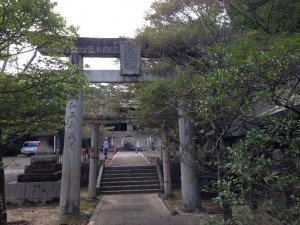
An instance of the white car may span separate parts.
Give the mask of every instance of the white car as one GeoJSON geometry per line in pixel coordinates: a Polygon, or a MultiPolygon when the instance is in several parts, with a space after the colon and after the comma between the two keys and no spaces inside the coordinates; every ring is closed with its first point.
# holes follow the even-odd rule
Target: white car
{"type": "Polygon", "coordinates": [[[40,144],[40,141],[28,141],[24,142],[21,149],[21,153],[23,154],[30,155],[34,155],[36,152],[40,144]]]}

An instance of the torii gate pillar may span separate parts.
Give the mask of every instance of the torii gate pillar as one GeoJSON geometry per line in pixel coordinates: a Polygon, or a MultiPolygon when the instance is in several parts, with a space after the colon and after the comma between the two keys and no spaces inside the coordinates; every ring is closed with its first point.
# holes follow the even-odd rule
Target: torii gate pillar
{"type": "Polygon", "coordinates": [[[96,188],[97,182],[97,167],[99,160],[99,150],[98,146],[99,142],[99,124],[93,124],[92,129],[91,146],[91,150],[89,151],[90,157],[89,179],[88,188],[88,196],[87,198],[91,200],[96,198],[97,192],[96,188]]]}
{"type": "Polygon", "coordinates": [[[180,165],[181,170],[182,204],[181,210],[189,212],[193,212],[197,209],[202,209],[201,202],[201,198],[199,189],[197,172],[193,167],[195,159],[192,153],[194,149],[193,148],[193,138],[195,134],[195,129],[194,125],[188,117],[187,119],[187,112],[185,111],[185,107],[181,106],[178,110],[179,116],[179,129],[180,147],[181,161],[180,165]]]}
{"type": "MultiPolygon", "coordinates": [[[[80,94],[79,98],[68,102],[66,108],[65,130],[62,175],[60,201],[60,214],[63,215],[80,213],[80,194],[81,160],[80,156],[82,145],[82,94],[80,94]]],[[[103,39],[83,38],[76,41],[76,52],[72,52],[69,56],[70,63],[82,67],[83,65],[83,57],[103,57],[116,56],[121,58],[121,68],[120,75],[124,77],[128,76],[133,78],[133,80],[138,76],[140,76],[140,63],[141,51],[140,46],[132,45],[124,39],[103,39]]],[[[95,197],[96,183],[96,176],[97,160],[94,159],[90,165],[89,198],[95,197]]]]}

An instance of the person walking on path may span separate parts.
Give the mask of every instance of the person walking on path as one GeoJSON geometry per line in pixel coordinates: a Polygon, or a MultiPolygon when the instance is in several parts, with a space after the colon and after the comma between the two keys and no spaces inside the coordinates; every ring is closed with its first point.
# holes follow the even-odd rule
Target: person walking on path
{"type": "Polygon", "coordinates": [[[107,153],[109,146],[108,138],[106,138],[103,145],[104,145],[104,154],[106,160],[107,158],[107,153]]]}

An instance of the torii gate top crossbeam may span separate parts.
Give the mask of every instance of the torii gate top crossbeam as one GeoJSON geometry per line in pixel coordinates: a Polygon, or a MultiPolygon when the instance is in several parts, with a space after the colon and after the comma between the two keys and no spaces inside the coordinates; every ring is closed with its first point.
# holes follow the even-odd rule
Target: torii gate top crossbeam
{"type": "Polygon", "coordinates": [[[124,38],[95,38],[79,37],[75,42],[75,44],[77,48],[77,52],[83,56],[84,57],[89,57],[108,58],[119,58],[120,56],[120,46],[123,44],[129,44],[131,40],[124,38]]]}
{"type": "MultiPolygon", "coordinates": [[[[102,58],[119,58],[120,56],[120,46],[123,45],[130,44],[130,39],[124,38],[98,38],[82,37],[78,37],[74,42],[74,43],[76,47],[75,51],[83,57],[90,57],[95,58],[93,57],[102,58]]],[[[71,54],[72,52],[68,49],[58,49],[57,51],[67,56],[71,54]]],[[[39,52],[43,55],[49,55],[49,53],[47,49],[41,48],[39,48],[39,52]]]]}
{"type": "MultiPolygon", "coordinates": [[[[75,42],[76,49],[74,49],[74,52],[64,52],[65,56],[74,53],[81,55],[81,57],[102,58],[120,58],[121,66],[121,70],[91,70],[85,71],[85,75],[90,83],[133,83],[146,81],[151,83],[154,79],[154,75],[148,72],[142,72],[140,66],[140,57],[148,57],[145,53],[146,45],[135,45],[132,40],[125,38],[101,38],[79,37],[75,42]]],[[[168,79],[173,79],[173,74],[171,71],[167,76],[168,79]]],[[[44,51],[44,49],[39,49],[41,53],[47,55],[47,51],[44,51]]]]}
{"type": "MultiPolygon", "coordinates": [[[[74,43],[76,47],[76,53],[80,54],[82,57],[97,58],[120,58],[121,52],[121,46],[128,45],[132,45],[133,43],[131,39],[125,38],[96,38],[84,37],[80,37],[76,39],[74,43]]],[[[66,56],[72,53],[66,49],[67,50],[61,49],[58,51],[66,56]]],[[[144,49],[146,49],[147,48],[145,44],[143,45],[139,45],[141,48],[141,53],[144,57],[145,55],[144,49]]],[[[40,48],[39,50],[41,54],[45,55],[49,55],[46,49],[40,48]]]]}

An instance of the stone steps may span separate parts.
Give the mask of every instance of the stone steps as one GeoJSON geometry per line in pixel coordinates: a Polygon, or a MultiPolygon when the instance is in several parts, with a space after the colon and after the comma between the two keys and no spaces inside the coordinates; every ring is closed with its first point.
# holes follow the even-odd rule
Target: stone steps
{"type": "Polygon", "coordinates": [[[19,174],[17,178],[17,182],[23,183],[26,182],[35,182],[52,181],[57,181],[61,180],[62,172],[63,171],[56,171],[58,172],[50,173],[41,173],[23,174],[19,174]]]}
{"type": "Polygon", "coordinates": [[[109,195],[116,194],[125,194],[140,193],[158,193],[160,190],[156,188],[155,189],[139,190],[122,190],[120,193],[120,190],[114,190],[104,191],[106,190],[99,192],[104,195],[105,194],[111,194],[109,195]]]}
{"type": "Polygon", "coordinates": [[[154,173],[134,173],[126,172],[128,173],[119,172],[121,173],[116,172],[112,174],[108,174],[104,173],[103,176],[103,178],[107,179],[112,178],[110,179],[115,178],[115,179],[117,178],[121,178],[121,179],[126,177],[129,178],[140,177],[145,178],[149,177],[147,178],[156,177],[157,175],[157,171],[156,173],[152,172],[154,173]]]}
{"type": "Polygon", "coordinates": [[[156,166],[134,166],[130,167],[126,166],[127,167],[105,167],[103,171],[100,188],[100,194],[111,194],[134,193],[151,193],[156,192],[156,193],[160,192],[160,184],[157,172],[156,166]]]}
{"type": "Polygon", "coordinates": [[[109,186],[109,187],[116,186],[137,185],[147,185],[158,184],[159,186],[159,181],[157,180],[143,180],[135,181],[137,180],[131,181],[133,180],[129,180],[125,181],[121,181],[107,182],[102,182],[102,186],[103,188],[109,186]]]}
{"type": "Polygon", "coordinates": [[[57,181],[61,180],[62,172],[62,164],[58,163],[57,162],[57,156],[55,155],[37,155],[31,157],[31,161],[30,165],[26,165],[24,170],[24,174],[19,174],[17,178],[17,181],[21,183],[30,182],[48,182],[57,181]]]}
{"type": "Polygon", "coordinates": [[[118,182],[127,181],[138,181],[153,180],[157,180],[157,176],[155,173],[154,175],[144,176],[143,175],[139,176],[132,176],[128,175],[127,177],[127,175],[120,177],[116,176],[116,175],[113,177],[102,177],[102,182],[116,182],[120,181],[118,182]]]}

